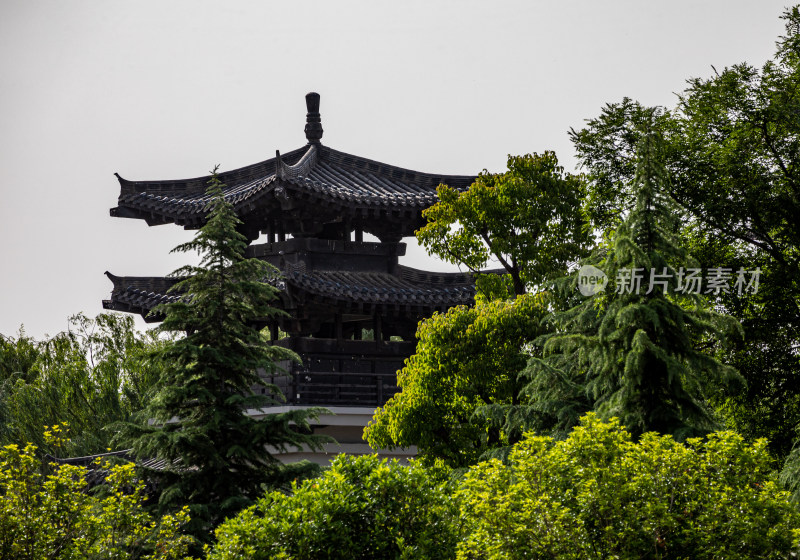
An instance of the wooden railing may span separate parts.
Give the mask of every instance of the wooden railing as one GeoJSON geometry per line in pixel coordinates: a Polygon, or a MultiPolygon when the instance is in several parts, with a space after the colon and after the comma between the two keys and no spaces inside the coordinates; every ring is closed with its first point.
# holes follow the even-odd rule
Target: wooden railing
{"type": "Polygon", "coordinates": [[[262,372],[265,383],[277,386],[286,398],[285,404],[300,405],[377,407],[384,405],[398,390],[396,372],[403,367],[403,359],[414,352],[414,343],[409,341],[341,340],[317,338],[287,338],[279,340],[275,344],[295,351],[301,357],[302,363],[283,361],[276,364],[285,375],[267,376],[262,372]]]}
{"type": "Polygon", "coordinates": [[[350,373],[328,372],[296,371],[287,376],[278,376],[266,380],[277,386],[286,398],[285,404],[298,405],[343,406],[357,406],[376,407],[384,405],[389,398],[399,391],[396,381],[396,373],[350,373]]]}

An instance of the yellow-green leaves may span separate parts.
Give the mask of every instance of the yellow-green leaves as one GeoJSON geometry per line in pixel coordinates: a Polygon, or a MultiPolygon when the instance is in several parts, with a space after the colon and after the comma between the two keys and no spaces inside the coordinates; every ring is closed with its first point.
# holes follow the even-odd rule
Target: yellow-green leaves
{"type": "MultiPolygon", "coordinates": [[[[87,468],[71,465],[49,465],[49,474],[42,474],[42,466],[36,456],[36,447],[30,444],[23,448],[11,444],[0,449],[0,558],[17,560],[68,559],[120,560],[138,558],[157,560],[174,560],[185,559],[191,539],[180,533],[180,529],[189,519],[184,509],[175,515],[155,519],[143,509],[144,483],[136,478],[133,465],[97,465],[107,471],[108,493],[101,497],[87,491],[87,468]]],[[[50,430],[51,436],[64,431],[56,427],[50,430]]]]}
{"type": "Polygon", "coordinates": [[[545,312],[539,296],[524,295],[513,301],[478,301],[473,309],[462,306],[450,309],[446,314],[437,314],[421,323],[417,332],[418,343],[416,352],[398,374],[398,383],[402,389],[383,408],[378,410],[365,432],[365,437],[374,448],[418,446],[422,458],[426,461],[442,459],[451,467],[462,467],[476,462],[482,453],[491,448],[508,445],[507,437],[496,429],[492,430],[489,421],[473,416],[477,408],[491,404],[510,405],[517,400],[520,387],[516,375],[526,364],[527,357],[522,347],[541,333],[540,320],[545,312]]]}
{"type": "Polygon", "coordinates": [[[510,454],[510,468],[495,460],[472,467],[458,491],[465,528],[458,559],[577,558],[661,558],[724,559],[783,558],[798,547],[795,535],[800,524],[800,513],[788,502],[788,493],[777,488],[769,469],[770,459],[763,440],[749,445],[733,432],[712,433],[707,439],[691,439],[684,445],[669,437],[647,432],[636,443],[615,418],[606,424],[590,413],[564,442],[529,434],[510,454]]]}
{"type": "Polygon", "coordinates": [[[457,533],[457,507],[446,483],[439,480],[437,471],[380,460],[375,456],[349,457],[340,455],[320,478],[293,485],[291,497],[279,492],[271,492],[257,504],[221,525],[216,532],[217,542],[208,560],[263,560],[279,558],[308,559],[413,559],[444,560],[454,558],[457,533]]]}

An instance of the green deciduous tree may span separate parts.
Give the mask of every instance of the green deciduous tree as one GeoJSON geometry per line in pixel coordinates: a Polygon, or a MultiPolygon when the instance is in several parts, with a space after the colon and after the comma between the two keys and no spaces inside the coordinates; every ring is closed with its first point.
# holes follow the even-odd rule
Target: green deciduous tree
{"type": "Polygon", "coordinates": [[[479,457],[490,449],[508,445],[518,434],[501,432],[485,419],[475,415],[476,410],[485,405],[513,406],[519,402],[521,386],[517,379],[518,372],[523,369],[528,357],[523,347],[542,332],[539,323],[545,312],[541,296],[523,295],[511,301],[478,301],[474,307],[459,306],[420,322],[417,334],[418,342],[416,352],[398,374],[398,385],[403,389],[379,409],[365,431],[366,440],[375,448],[418,446],[420,459],[427,462],[442,460],[451,467],[464,467],[477,461],[479,457]]]}
{"type": "Polygon", "coordinates": [[[157,357],[164,370],[157,386],[157,391],[141,415],[141,423],[123,425],[122,435],[132,441],[134,453],[141,459],[162,459],[166,465],[164,471],[149,473],[161,480],[160,506],[172,509],[188,504],[192,512],[194,533],[203,538],[215,524],[252,503],[265,486],[274,488],[315,469],[309,462],[285,467],[267,448],[283,450],[289,446],[318,448],[323,440],[303,432],[320,409],[293,410],[254,417],[251,413],[278,402],[279,393],[255,395],[251,387],[261,382],[257,370],[276,373],[276,361],[293,357],[288,350],[266,344],[256,324],[280,313],[271,304],[278,290],[267,282],[276,279],[277,270],[262,261],[245,258],[246,238],[236,230],[239,221],[230,203],[226,201],[215,172],[209,182],[207,220],[193,240],[174,249],[179,252],[196,251],[201,255],[200,265],[183,267],[173,274],[181,279],[173,289],[181,299],[155,309],[165,316],[159,330],[184,334],[162,349],[157,357]]]}
{"type": "MultiPolygon", "coordinates": [[[[748,381],[746,389],[720,403],[729,424],[749,437],[769,437],[771,448],[778,456],[786,456],[800,429],[800,340],[800,239],[800,143],[800,10],[795,5],[783,14],[787,31],[777,44],[776,56],[759,68],[745,63],[726,68],[708,78],[690,79],[674,110],[659,115],[658,126],[666,138],[665,163],[672,177],[670,194],[679,204],[687,239],[691,239],[691,249],[703,267],[728,266],[761,269],[761,282],[757,294],[720,293],[713,299],[718,308],[742,321],[746,338],[723,355],[748,381]]],[[[627,208],[631,199],[627,189],[634,172],[634,153],[639,134],[637,125],[647,118],[647,110],[632,100],[607,105],[599,117],[589,120],[584,130],[572,131],[573,141],[588,174],[593,220],[601,227],[615,222],[613,208],[627,208]]]]}
{"type": "Polygon", "coordinates": [[[800,282],[800,153],[800,11],[796,6],[785,12],[786,35],[779,40],[775,57],[759,69],[746,64],[735,65],[710,78],[691,80],[678,105],[677,136],[689,149],[680,162],[682,184],[695,186],[684,196],[687,208],[709,229],[704,245],[714,245],[713,236],[722,234],[735,247],[737,260],[746,262],[749,268],[762,267],[760,292],[748,298],[721,297],[723,305],[741,319],[746,331],[746,341],[728,355],[748,380],[748,390],[728,400],[726,408],[733,425],[751,437],[768,436],[777,455],[784,455],[800,430],[800,282]]]}
{"type": "MultiPolygon", "coordinates": [[[[174,560],[185,559],[191,539],[180,533],[180,528],[188,519],[186,510],[154,520],[143,508],[145,484],[136,478],[133,465],[97,465],[96,468],[105,468],[107,491],[104,497],[97,497],[87,491],[86,468],[72,465],[50,465],[48,474],[41,474],[42,466],[36,457],[37,449],[32,443],[22,447],[12,444],[0,448],[0,558],[11,560],[68,560],[79,559],[116,560],[131,559],[174,560]]],[[[56,446],[64,433],[62,427],[56,426],[47,432],[49,444],[56,446]]]]}
{"type": "Polygon", "coordinates": [[[546,152],[542,155],[508,156],[508,172],[497,174],[482,172],[468,190],[462,193],[442,184],[438,190],[440,201],[422,213],[429,222],[417,232],[417,238],[429,252],[448,262],[463,265],[476,272],[487,266],[491,259],[496,259],[510,276],[514,294],[518,295],[554,276],[565,274],[568,264],[583,256],[590,240],[580,210],[584,189],[581,178],[564,172],[553,152],[546,152]]]}
{"type": "Polygon", "coordinates": [[[636,443],[615,419],[605,423],[590,413],[564,442],[530,434],[512,450],[509,467],[494,459],[471,468],[458,491],[465,534],[458,547],[458,559],[487,560],[534,558],[575,559],[638,558],[677,559],[718,559],[786,558],[797,552],[800,535],[800,515],[776,483],[764,439],[748,445],[741,436],[731,432],[718,432],[680,444],[670,437],[647,432],[636,443]]]}
{"type": "Polygon", "coordinates": [[[565,274],[569,265],[587,254],[590,238],[581,209],[584,187],[582,178],[565,173],[552,152],[508,158],[508,172],[498,174],[482,173],[465,193],[441,185],[438,190],[440,201],[422,213],[429,222],[416,233],[421,244],[431,253],[447,261],[466,266],[477,275],[478,302],[474,308],[459,307],[425,321],[419,326],[417,351],[398,375],[402,391],[377,412],[364,434],[371,444],[378,447],[417,445],[423,461],[439,459],[454,467],[466,467],[487,452],[500,452],[521,435],[521,426],[542,425],[546,417],[530,407],[520,407],[523,385],[517,376],[528,356],[522,348],[542,332],[540,321],[545,312],[544,295],[513,302],[502,299],[526,295],[531,289],[542,290],[552,278],[565,274]],[[492,274],[476,274],[494,260],[498,261],[507,273],[502,277],[492,274]]]}
{"type": "Polygon", "coordinates": [[[449,559],[454,557],[458,531],[457,506],[447,483],[440,480],[440,474],[415,465],[410,467],[379,459],[375,456],[349,457],[340,454],[321,477],[293,485],[291,496],[278,492],[270,493],[256,505],[220,526],[216,532],[217,542],[208,557],[212,560],[296,558],[337,559],[345,557],[355,560],[380,559],[449,559]]]}
{"type": "MultiPolygon", "coordinates": [[[[625,426],[635,434],[653,431],[684,437],[712,429],[715,425],[705,397],[711,387],[724,387],[740,379],[737,372],[699,349],[699,343],[708,338],[726,339],[737,332],[738,322],[707,309],[701,297],[679,287],[679,270],[691,264],[676,235],[677,225],[673,203],[668,195],[668,178],[662,162],[661,142],[657,134],[651,132],[641,137],[632,191],[635,195],[635,205],[615,233],[605,255],[592,261],[610,277],[606,290],[590,297],[569,311],[553,315],[557,331],[543,337],[545,359],[534,359],[526,373],[531,379],[527,393],[532,396],[532,405],[558,416],[562,433],[566,433],[582,413],[595,409],[604,418],[619,417],[625,426]]],[[[577,286],[577,278],[572,278],[572,286],[577,286]]]]}

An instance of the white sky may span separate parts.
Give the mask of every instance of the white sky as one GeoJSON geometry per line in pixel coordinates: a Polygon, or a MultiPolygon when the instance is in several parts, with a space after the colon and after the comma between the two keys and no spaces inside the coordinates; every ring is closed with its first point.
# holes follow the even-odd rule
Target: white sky
{"type": "MultiPolygon", "coordinates": [[[[613,1],[584,0],[497,2],[397,2],[135,1],[0,0],[0,333],[13,336],[21,325],[36,338],[63,330],[72,313],[98,314],[111,289],[104,270],[120,275],[163,275],[180,266],[185,258],[167,253],[192,234],[172,225],[148,228],[143,221],[109,217],[119,192],[114,171],[131,180],[177,179],[204,175],[217,163],[223,171],[254,163],[305,145],[305,92],[319,91],[325,144],[339,150],[421,171],[457,174],[504,170],[507,155],[554,149],[567,170],[574,170],[574,156],[566,131],[599,114],[602,105],[628,96],[648,104],[673,105],[687,78],[709,76],[711,69],[746,61],[759,66],[773,54],[785,2],[769,0],[613,1]]],[[[411,248],[404,263],[423,268],[449,269],[411,248]]]]}

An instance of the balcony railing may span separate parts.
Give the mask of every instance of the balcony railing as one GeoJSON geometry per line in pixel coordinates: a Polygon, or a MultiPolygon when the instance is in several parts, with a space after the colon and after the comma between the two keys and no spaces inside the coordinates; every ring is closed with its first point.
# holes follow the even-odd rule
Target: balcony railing
{"type": "MultiPolygon", "coordinates": [[[[403,359],[413,353],[415,343],[406,341],[341,340],[317,338],[287,338],[277,341],[276,345],[291,349],[301,357],[302,364],[284,361],[277,364],[285,374],[268,376],[262,372],[263,382],[277,386],[285,398],[285,404],[297,405],[382,407],[398,390],[396,372],[403,367],[403,359]]],[[[258,392],[267,393],[263,387],[253,387],[258,392]]]]}
{"type": "Polygon", "coordinates": [[[385,404],[398,390],[395,373],[351,373],[300,371],[292,372],[288,375],[265,378],[265,381],[276,385],[286,398],[285,404],[298,405],[379,407],[385,404]]]}

